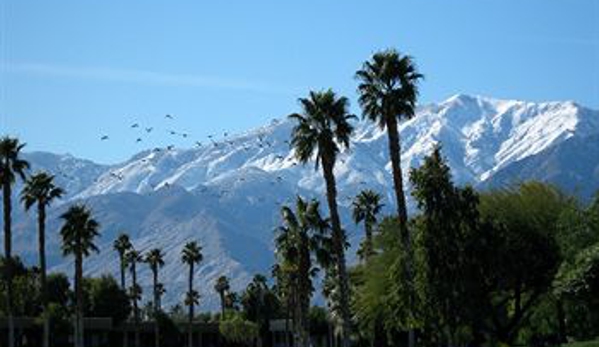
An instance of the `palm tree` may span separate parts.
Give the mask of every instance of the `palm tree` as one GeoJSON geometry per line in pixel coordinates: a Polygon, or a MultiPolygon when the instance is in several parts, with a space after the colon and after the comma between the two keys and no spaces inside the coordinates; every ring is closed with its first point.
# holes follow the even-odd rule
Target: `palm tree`
{"type": "Polygon", "coordinates": [[[129,268],[132,278],[132,285],[130,289],[130,296],[133,301],[134,327],[135,325],[135,347],[139,347],[140,336],[139,333],[139,314],[138,301],[141,300],[142,291],[141,287],[137,283],[137,276],[136,267],[137,263],[143,260],[141,254],[132,247],[126,254],[126,261],[129,266],[129,268]]]}
{"type": "Polygon", "coordinates": [[[99,223],[92,217],[91,211],[85,205],[73,205],[60,217],[65,221],[60,231],[62,239],[62,247],[63,255],[73,255],[75,259],[75,282],[76,302],[75,325],[75,347],[84,347],[83,332],[83,293],[82,289],[83,271],[83,258],[89,256],[91,251],[100,252],[94,243],[94,238],[98,236],[99,223]]]}
{"type": "Polygon", "coordinates": [[[396,196],[398,217],[402,228],[402,232],[407,233],[407,212],[402,180],[400,141],[398,126],[399,120],[412,118],[415,114],[416,101],[418,94],[418,82],[423,76],[417,70],[412,58],[406,55],[402,55],[394,50],[390,49],[374,54],[371,60],[364,63],[362,69],[356,72],[356,77],[361,81],[358,87],[359,101],[362,108],[364,117],[378,124],[381,129],[387,129],[389,140],[389,150],[396,196]]]}
{"type": "Polygon", "coordinates": [[[364,221],[365,234],[365,238],[358,252],[358,254],[362,260],[367,260],[370,256],[374,254],[372,235],[373,228],[377,221],[377,215],[381,210],[384,205],[381,202],[381,195],[372,190],[367,189],[360,192],[355,198],[352,203],[352,216],[355,223],[358,224],[364,221]]]}
{"type": "Polygon", "coordinates": [[[220,276],[217,280],[215,285],[214,288],[215,290],[219,295],[221,303],[221,319],[225,319],[225,307],[226,301],[225,303],[227,293],[230,289],[230,285],[229,280],[226,276],[220,276]]]}
{"type": "Polygon", "coordinates": [[[325,268],[329,266],[330,259],[328,255],[330,250],[330,239],[327,234],[329,228],[328,221],[322,218],[319,211],[319,203],[315,200],[308,202],[298,196],[296,202],[296,213],[286,205],[281,210],[283,225],[278,228],[278,235],[275,241],[279,261],[278,266],[279,275],[286,276],[279,284],[289,291],[285,296],[293,299],[295,310],[294,314],[295,320],[294,324],[297,334],[299,346],[309,346],[309,323],[308,316],[310,304],[310,300],[314,290],[312,279],[318,269],[314,264],[314,260],[325,268]]]}
{"type": "Polygon", "coordinates": [[[194,265],[202,261],[203,257],[200,247],[197,242],[193,241],[187,243],[182,250],[182,262],[189,266],[189,286],[188,291],[186,294],[185,304],[189,306],[188,321],[188,347],[192,347],[193,343],[193,337],[192,328],[193,330],[194,305],[199,304],[199,293],[193,289],[193,281],[194,265]]]}
{"type": "MultiPolygon", "coordinates": [[[[361,70],[357,71],[356,76],[360,81],[358,88],[359,102],[362,108],[364,117],[378,124],[381,129],[387,129],[389,141],[389,152],[391,161],[395,192],[397,203],[397,210],[400,227],[400,233],[408,254],[411,254],[411,242],[407,224],[407,211],[402,179],[400,138],[398,128],[399,120],[412,118],[415,114],[416,101],[418,94],[418,81],[424,77],[419,73],[411,57],[391,49],[375,53],[370,61],[365,62],[361,70]]],[[[412,261],[410,256],[406,265],[408,281],[412,281],[412,261]]],[[[414,332],[410,329],[409,340],[409,347],[414,346],[414,332]]]]}
{"type": "Polygon", "coordinates": [[[7,286],[6,307],[8,322],[8,347],[14,347],[14,324],[13,309],[12,254],[12,240],[11,217],[12,207],[11,203],[12,187],[18,177],[25,181],[25,173],[29,168],[29,163],[21,158],[21,151],[26,144],[21,144],[17,138],[3,137],[0,141],[0,186],[3,191],[4,244],[5,251],[6,267],[5,273],[7,286]]]}
{"type": "Polygon", "coordinates": [[[61,197],[64,193],[64,190],[56,186],[53,181],[54,177],[43,172],[41,172],[30,177],[26,182],[20,197],[27,211],[35,204],[37,204],[38,230],[38,239],[40,270],[40,276],[41,298],[43,309],[43,318],[44,322],[43,333],[43,347],[49,347],[49,319],[47,294],[46,273],[45,240],[45,230],[46,208],[54,200],[61,197]]]}
{"type": "Polygon", "coordinates": [[[132,249],[132,245],[129,236],[125,233],[121,233],[114,242],[113,245],[114,250],[116,250],[119,256],[120,264],[121,288],[126,291],[126,275],[125,277],[127,265],[126,260],[126,254],[132,249]]]}
{"type": "Polygon", "coordinates": [[[164,266],[164,255],[160,249],[156,248],[151,250],[146,254],[145,261],[149,265],[153,275],[153,291],[154,299],[153,306],[154,304],[155,336],[155,346],[159,347],[159,335],[158,314],[160,310],[160,291],[158,277],[158,269],[164,266]]]}
{"type": "Polygon", "coordinates": [[[341,291],[340,300],[341,314],[343,318],[343,347],[349,346],[349,336],[351,324],[351,319],[349,309],[349,288],[347,271],[345,261],[346,235],[341,226],[336,199],[337,194],[334,170],[337,155],[342,147],[349,147],[350,139],[353,128],[348,121],[356,117],[348,113],[349,100],[344,97],[337,97],[333,91],[329,90],[324,92],[310,92],[309,98],[300,98],[299,101],[303,110],[303,114],[293,114],[288,117],[297,121],[297,125],[293,127],[291,145],[295,150],[295,156],[302,163],[309,162],[315,153],[316,170],[321,162],[327,193],[327,199],[332,227],[332,244],[337,269],[339,285],[341,291]]]}

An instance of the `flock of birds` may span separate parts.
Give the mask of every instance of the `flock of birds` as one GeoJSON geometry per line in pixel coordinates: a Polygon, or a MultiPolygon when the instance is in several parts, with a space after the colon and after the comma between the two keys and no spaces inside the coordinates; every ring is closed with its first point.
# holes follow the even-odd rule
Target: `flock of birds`
{"type": "MultiPolygon", "coordinates": [[[[235,141],[229,138],[229,132],[223,132],[221,140],[217,140],[217,136],[213,134],[207,135],[209,144],[204,144],[200,141],[195,141],[193,145],[197,148],[206,148],[209,146],[216,148],[224,148],[235,145],[235,141]]],[[[268,139],[265,134],[258,134],[257,142],[251,143],[244,142],[241,148],[247,151],[254,149],[267,149],[277,144],[268,139]]],[[[127,173],[120,169],[108,173],[108,175],[102,175],[94,179],[94,183],[103,180],[112,180],[123,181],[126,177],[127,173]]],[[[206,194],[221,199],[226,197],[232,192],[227,189],[221,189],[217,191],[212,190],[207,187],[203,187],[198,190],[201,194],[206,194]]],[[[278,153],[273,157],[279,161],[287,161],[292,167],[300,164],[296,159],[286,153],[278,153]]],[[[265,196],[258,196],[253,199],[259,202],[273,202],[278,205],[288,204],[292,202],[289,198],[285,200],[273,200],[265,196]]],[[[147,135],[155,131],[155,127],[143,127],[140,123],[136,122],[130,125],[130,128],[139,130],[147,135]]],[[[177,136],[184,139],[188,139],[191,137],[189,133],[172,130],[166,130],[170,136],[177,136]]],[[[176,145],[170,144],[163,147],[153,147],[152,152],[173,151],[176,145]]],[[[152,190],[163,188],[170,188],[173,183],[165,182],[150,184],[152,190]]],[[[281,184],[287,180],[283,175],[277,175],[270,183],[273,185],[281,184]]],[[[67,180],[77,180],[76,177],[64,171],[60,170],[59,175],[67,180]]],[[[100,141],[107,141],[111,139],[108,134],[104,134],[100,136],[100,141]]],[[[170,121],[175,121],[174,115],[166,114],[164,118],[170,121]]],[[[139,143],[143,142],[144,138],[139,136],[135,138],[135,143],[139,143]]],[[[350,200],[354,197],[347,194],[347,196],[340,196],[344,200],[350,200]]],[[[365,180],[357,183],[363,187],[368,184],[365,180]]],[[[244,177],[239,177],[236,182],[242,182],[247,179],[244,177]]],[[[289,147],[289,140],[282,141],[289,147]]],[[[151,159],[143,158],[141,162],[146,162],[151,159]]],[[[275,119],[271,122],[274,124],[279,121],[275,119]]],[[[365,171],[364,169],[356,168],[357,171],[365,171]]],[[[346,160],[341,158],[340,160],[343,164],[346,160]]]]}

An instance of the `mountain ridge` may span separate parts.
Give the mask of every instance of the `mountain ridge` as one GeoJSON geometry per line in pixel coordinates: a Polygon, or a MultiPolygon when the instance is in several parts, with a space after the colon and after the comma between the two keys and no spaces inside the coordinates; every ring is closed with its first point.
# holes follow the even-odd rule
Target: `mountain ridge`
{"type": "MultiPolygon", "coordinates": [[[[324,193],[324,181],[312,163],[305,165],[298,164],[289,148],[289,137],[293,124],[286,119],[273,121],[267,125],[206,143],[198,148],[147,149],[120,163],[104,165],[66,155],[37,152],[24,154],[32,163],[32,171],[43,169],[56,175],[57,184],[66,188],[68,195],[49,213],[49,262],[55,272],[69,269],[70,261],[62,259],[57,251],[58,214],[70,203],[83,200],[92,207],[103,228],[103,235],[99,242],[102,252],[86,261],[86,274],[119,273],[111,241],[122,229],[131,234],[134,245],[141,250],[159,246],[166,251],[168,267],[160,271],[169,290],[164,301],[168,306],[180,301],[185,281],[181,279],[179,253],[184,241],[199,239],[207,253],[196,275],[205,280],[201,289],[203,310],[216,308],[218,303],[211,283],[221,274],[234,277],[233,288],[239,291],[254,272],[269,272],[273,257],[273,231],[279,222],[278,212],[282,204],[290,204],[297,195],[321,199],[324,193]]],[[[587,181],[595,179],[593,165],[598,165],[599,156],[591,157],[590,169],[584,169],[584,178],[568,171],[568,162],[595,153],[595,146],[582,139],[599,138],[599,112],[571,102],[535,103],[458,94],[442,102],[418,107],[417,116],[400,124],[404,182],[408,182],[410,168],[419,166],[423,159],[437,143],[441,143],[456,183],[486,188],[505,186],[514,175],[560,183],[558,176],[573,179],[592,187],[587,181]],[[541,175],[545,162],[559,167],[559,175],[541,175]],[[566,149],[574,143],[575,151],[566,149]]],[[[342,220],[354,248],[361,237],[361,229],[352,225],[349,209],[352,197],[365,187],[383,193],[386,214],[392,213],[394,200],[386,133],[368,121],[357,121],[350,149],[340,153],[335,169],[342,220]]],[[[15,207],[15,251],[34,259],[37,251],[28,238],[36,231],[33,212],[28,214],[15,207]]],[[[150,284],[150,270],[142,265],[139,277],[146,289],[150,284]]],[[[413,200],[408,196],[409,208],[414,211],[413,200]]],[[[349,251],[350,260],[354,258],[355,248],[349,251]]]]}

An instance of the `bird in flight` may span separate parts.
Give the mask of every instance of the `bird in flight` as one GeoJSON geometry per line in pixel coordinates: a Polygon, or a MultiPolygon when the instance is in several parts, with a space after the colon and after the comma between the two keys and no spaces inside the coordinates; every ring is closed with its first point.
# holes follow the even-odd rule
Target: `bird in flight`
{"type": "Polygon", "coordinates": [[[142,142],[142,139],[141,138],[137,138],[136,141],[136,143],[142,142]]]}
{"type": "Polygon", "coordinates": [[[172,119],[173,119],[173,116],[169,114],[167,114],[166,113],[165,118],[172,119]]]}
{"type": "Polygon", "coordinates": [[[135,123],[131,125],[131,128],[138,128],[139,126],[139,124],[137,123],[135,123]]]}
{"type": "Polygon", "coordinates": [[[149,128],[145,128],[145,130],[148,134],[149,133],[153,130],[153,127],[147,127],[149,128]]]}
{"type": "Polygon", "coordinates": [[[202,143],[198,141],[195,142],[196,146],[201,147],[202,145],[202,143]]]}
{"type": "Polygon", "coordinates": [[[110,138],[106,135],[103,135],[101,138],[102,141],[107,140],[110,138]]]}

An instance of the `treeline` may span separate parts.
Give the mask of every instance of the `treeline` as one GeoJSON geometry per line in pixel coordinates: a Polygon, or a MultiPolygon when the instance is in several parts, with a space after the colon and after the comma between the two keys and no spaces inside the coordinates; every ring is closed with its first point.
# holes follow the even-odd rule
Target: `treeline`
{"type": "MultiPolygon", "coordinates": [[[[438,146],[424,161],[421,167],[409,171],[410,186],[418,211],[408,219],[400,154],[399,122],[414,116],[421,76],[412,58],[392,50],[375,53],[355,74],[363,116],[387,131],[396,213],[383,219],[380,213],[383,203],[379,192],[362,191],[352,203],[353,221],[342,221],[338,211],[335,166],[339,152],[351,147],[354,115],[349,112],[349,100],[329,90],[313,91],[299,100],[301,111],[288,116],[295,122],[289,143],[297,159],[304,164],[315,164],[325,182],[327,215],[321,212],[320,201],[297,196],[294,205],[281,208],[281,225],[275,232],[276,262],[272,270],[272,286],[264,275],[257,275],[240,296],[234,294],[224,276],[214,286],[221,300],[220,331],[232,344],[249,345],[256,343],[268,346],[269,320],[282,318],[292,333],[287,345],[309,347],[312,333],[317,325],[332,326],[339,346],[472,346],[512,344],[551,345],[571,339],[587,339],[599,334],[599,197],[586,207],[550,186],[532,182],[508,189],[481,193],[469,187],[456,187],[438,146]],[[349,269],[345,259],[348,245],[344,223],[362,223],[366,233],[359,250],[360,263],[349,269]],[[326,311],[310,308],[319,272],[327,305],[326,311]]],[[[172,344],[160,322],[184,318],[190,330],[199,315],[194,309],[200,298],[194,286],[194,267],[203,260],[200,244],[189,242],[180,257],[189,272],[188,287],[183,303],[187,312],[180,305],[165,316],[160,301],[167,287],[159,281],[159,269],[164,265],[162,252],[158,248],[141,254],[123,233],[113,244],[121,259],[120,287],[110,277],[91,281],[102,281],[130,304],[125,315],[115,318],[128,319],[137,325],[145,319],[155,321],[155,346],[172,344]],[[152,306],[145,310],[139,307],[142,293],[136,279],[136,268],[146,262],[153,271],[152,306]],[[128,271],[131,285],[125,284],[128,271]]],[[[60,230],[64,254],[75,258],[74,295],[58,305],[66,315],[74,315],[75,347],[83,347],[82,317],[102,301],[89,292],[82,276],[83,259],[96,249],[94,242],[100,227],[87,207],[75,204],[62,217],[64,224],[60,230]]],[[[3,308],[10,323],[16,312],[14,287],[17,283],[15,259],[11,254],[11,188],[17,178],[25,179],[28,164],[18,156],[23,145],[16,139],[6,138],[0,141],[0,175],[3,193],[5,246],[4,281],[6,304],[3,308]]],[[[39,281],[41,303],[31,304],[47,327],[53,303],[45,276],[44,233],[45,208],[63,192],[43,172],[27,178],[22,196],[26,207],[38,206],[40,257],[39,281]],[[38,175],[45,175],[43,189],[30,188],[38,175]]],[[[14,341],[11,327],[8,341],[14,341]]],[[[191,347],[191,333],[186,342],[191,347]]]]}

